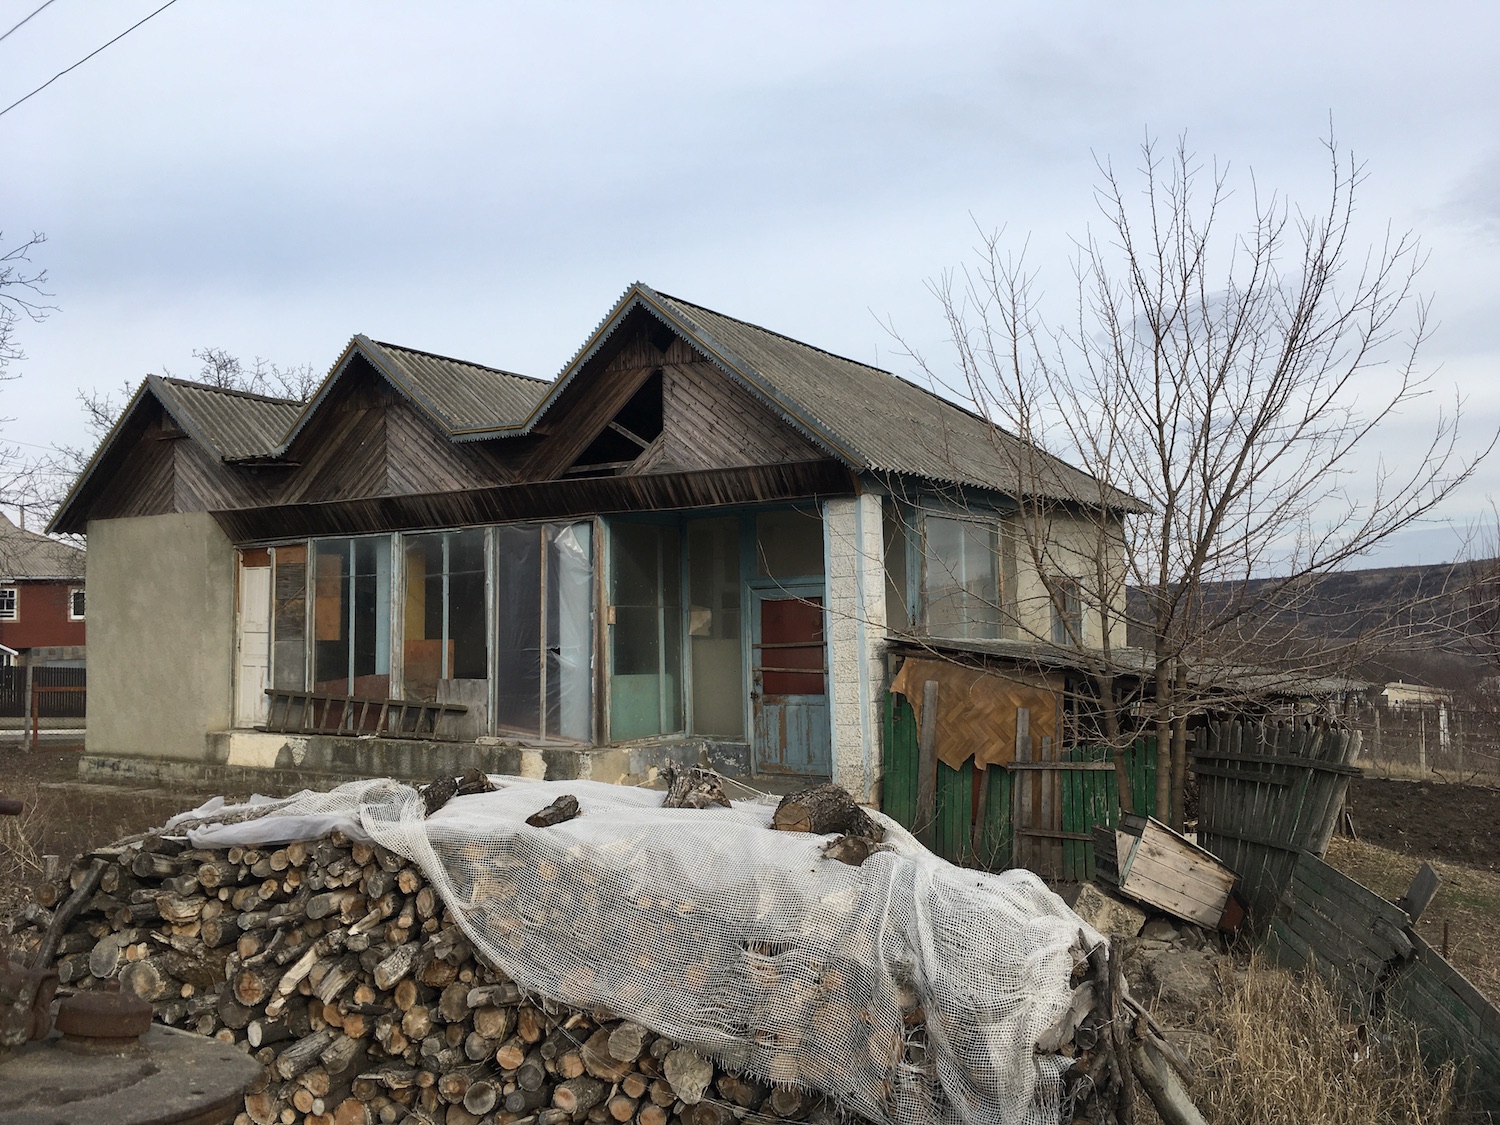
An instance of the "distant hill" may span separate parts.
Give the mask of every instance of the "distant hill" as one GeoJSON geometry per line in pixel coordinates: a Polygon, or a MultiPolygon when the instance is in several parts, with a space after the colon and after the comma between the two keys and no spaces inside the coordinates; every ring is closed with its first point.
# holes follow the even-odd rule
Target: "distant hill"
{"type": "MultiPolygon", "coordinates": [[[[1290,606],[1267,615],[1276,633],[1311,646],[1330,641],[1355,649],[1354,674],[1373,681],[1397,679],[1468,691],[1486,674],[1495,674],[1469,638],[1476,610],[1484,603],[1479,587],[1481,576],[1500,570],[1500,560],[1350,570],[1321,576],[1299,587],[1290,606]]],[[[1274,579],[1212,586],[1205,593],[1210,602],[1237,597],[1258,601],[1275,596],[1279,584],[1274,579]]],[[[1485,584],[1500,596],[1500,579],[1485,584]]],[[[1132,591],[1132,600],[1140,604],[1139,591],[1132,591]]]]}

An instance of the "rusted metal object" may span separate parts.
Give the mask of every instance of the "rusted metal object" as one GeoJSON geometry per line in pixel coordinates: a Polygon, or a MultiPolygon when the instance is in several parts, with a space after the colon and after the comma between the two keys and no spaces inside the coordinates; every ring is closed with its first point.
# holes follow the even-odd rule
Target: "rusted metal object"
{"type": "Polygon", "coordinates": [[[111,992],[83,992],[66,997],[61,1001],[55,1023],[57,1029],[69,1042],[104,1050],[134,1047],[150,1029],[153,1011],[150,1004],[128,991],[111,992]]]}

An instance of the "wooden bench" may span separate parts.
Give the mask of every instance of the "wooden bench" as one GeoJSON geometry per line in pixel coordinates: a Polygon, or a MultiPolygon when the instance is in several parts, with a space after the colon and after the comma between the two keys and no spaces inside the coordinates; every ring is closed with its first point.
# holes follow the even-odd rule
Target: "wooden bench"
{"type": "Polygon", "coordinates": [[[462,704],[417,700],[385,699],[267,688],[268,708],[266,722],[259,728],[268,732],[356,736],[363,735],[408,739],[451,740],[445,729],[445,720],[466,714],[469,708],[462,704]]]}

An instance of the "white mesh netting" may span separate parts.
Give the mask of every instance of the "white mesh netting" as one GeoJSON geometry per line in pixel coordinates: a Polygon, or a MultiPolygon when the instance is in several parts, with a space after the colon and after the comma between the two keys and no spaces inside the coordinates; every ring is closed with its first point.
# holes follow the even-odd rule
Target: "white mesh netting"
{"type": "Polygon", "coordinates": [[[599,1005],[763,1079],[825,1091],[868,1118],[900,1125],[970,1122],[1056,1123],[1066,1058],[1035,1053],[1038,1036],[1068,1007],[1074,959],[1099,939],[1035,876],[1021,870],[993,876],[959,868],[935,857],[893,821],[876,814],[890,845],[856,868],[821,855],[828,838],[769,830],[773,804],[737,802],[732,809],[663,809],[661,792],[588,782],[538,782],[495,777],[497,792],[456,798],[428,819],[415,789],[387,779],[360,781],[271,803],[257,820],[241,820],[243,805],[195,810],[216,820],[187,832],[195,847],[280,843],[341,828],[355,838],[367,837],[416,863],[458,918],[478,951],[526,989],[577,1008],[599,1005]],[[566,792],[578,798],[582,815],[553,827],[531,828],[524,820],[566,792]]]}

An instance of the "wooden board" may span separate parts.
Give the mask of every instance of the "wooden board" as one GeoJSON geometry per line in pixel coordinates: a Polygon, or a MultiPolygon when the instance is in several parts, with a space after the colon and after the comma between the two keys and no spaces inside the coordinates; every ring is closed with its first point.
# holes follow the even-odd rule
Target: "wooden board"
{"type": "Polygon", "coordinates": [[[1122,855],[1120,891],[1132,898],[1207,928],[1216,928],[1235,882],[1235,876],[1210,855],[1179,836],[1160,822],[1150,818],[1138,836],[1122,831],[1116,833],[1117,852],[1122,855]]]}

